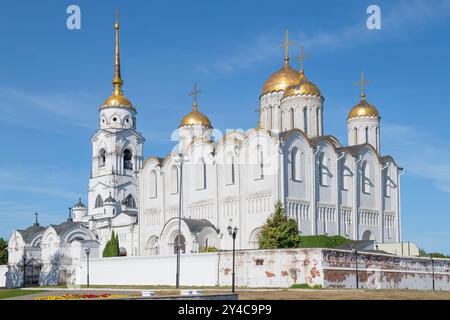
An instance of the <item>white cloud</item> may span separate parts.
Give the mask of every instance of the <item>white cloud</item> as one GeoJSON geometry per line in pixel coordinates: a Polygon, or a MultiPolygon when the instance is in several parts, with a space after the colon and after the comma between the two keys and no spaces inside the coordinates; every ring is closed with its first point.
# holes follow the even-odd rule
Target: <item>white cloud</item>
{"type": "MultiPolygon", "coordinates": [[[[377,42],[400,37],[408,37],[417,32],[426,29],[450,16],[450,0],[429,1],[423,0],[410,0],[406,1],[391,2],[381,5],[382,30],[367,30],[366,25],[367,15],[363,6],[361,15],[356,18],[357,21],[347,27],[331,31],[323,30],[305,33],[299,21],[299,30],[290,30],[290,36],[297,44],[301,44],[310,52],[325,50],[333,50],[344,47],[350,47],[369,42],[377,42]]],[[[210,74],[234,72],[255,66],[259,63],[282,57],[278,44],[282,41],[282,33],[267,32],[256,35],[256,40],[247,41],[236,46],[234,51],[238,54],[224,56],[216,58],[205,65],[197,66],[197,70],[210,74]]]]}
{"type": "Polygon", "coordinates": [[[0,191],[10,190],[18,191],[21,193],[28,193],[66,199],[73,201],[80,195],[71,189],[71,184],[79,180],[82,175],[74,172],[67,172],[66,169],[54,167],[35,167],[15,166],[7,167],[3,166],[0,170],[0,181],[3,181],[0,185],[0,191]]]}
{"type": "Polygon", "coordinates": [[[93,129],[96,123],[92,121],[92,114],[97,111],[95,107],[95,97],[85,92],[70,92],[54,94],[39,94],[24,92],[20,90],[9,88],[0,88],[0,98],[3,102],[0,119],[8,123],[15,125],[45,132],[69,135],[75,136],[66,126],[88,129],[93,129]],[[52,122],[51,126],[45,125],[52,122]]]}
{"type": "Polygon", "coordinates": [[[433,181],[438,189],[445,192],[450,193],[450,142],[434,136],[423,129],[408,126],[392,124],[385,124],[382,129],[383,135],[383,145],[394,154],[397,161],[400,165],[405,167],[409,173],[419,177],[429,179],[433,181]]]}

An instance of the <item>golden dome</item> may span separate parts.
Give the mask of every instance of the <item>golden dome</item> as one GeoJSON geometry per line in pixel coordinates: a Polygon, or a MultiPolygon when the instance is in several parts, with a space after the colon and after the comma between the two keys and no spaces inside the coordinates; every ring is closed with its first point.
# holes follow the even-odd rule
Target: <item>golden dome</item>
{"type": "Polygon", "coordinates": [[[304,74],[304,71],[302,70],[299,76],[297,73],[297,78],[296,83],[287,88],[287,89],[284,94],[284,98],[285,97],[296,95],[310,95],[320,97],[321,95],[320,89],[313,83],[308,80],[304,74]]]}
{"type": "Polygon", "coordinates": [[[113,94],[104,101],[101,107],[101,109],[108,107],[117,107],[121,106],[122,107],[126,107],[134,109],[133,105],[132,104],[129,99],[122,95],[117,95],[113,94]]]}
{"type": "Polygon", "coordinates": [[[290,86],[296,84],[298,81],[298,71],[293,68],[289,65],[288,60],[285,60],[284,66],[279,70],[270,76],[265,83],[262,90],[262,94],[265,94],[271,92],[283,91],[290,86]]]}
{"type": "Polygon", "coordinates": [[[361,100],[358,104],[353,107],[348,116],[348,119],[363,117],[375,117],[380,118],[380,116],[376,108],[365,100],[365,96],[363,95],[361,100]]]}
{"type": "Polygon", "coordinates": [[[202,125],[208,128],[212,128],[211,123],[208,117],[202,113],[198,111],[197,104],[198,103],[194,102],[193,110],[182,118],[181,122],[179,127],[190,125],[202,125]]]}

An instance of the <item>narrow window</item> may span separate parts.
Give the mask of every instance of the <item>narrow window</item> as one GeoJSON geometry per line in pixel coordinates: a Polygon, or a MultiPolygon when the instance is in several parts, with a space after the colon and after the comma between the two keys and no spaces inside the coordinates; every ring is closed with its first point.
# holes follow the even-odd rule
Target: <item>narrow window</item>
{"type": "Polygon", "coordinates": [[[385,183],[385,193],[386,197],[390,197],[391,195],[391,188],[389,175],[387,172],[385,179],[386,180],[385,183]]]}
{"type": "Polygon", "coordinates": [[[343,166],[342,173],[342,188],[344,191],[348,191],[349,189],[350,180],[351,176],[351,172],[350,171],[347,167],[343,166]]]}
{"type": "Polygon", "coordinates": [[[136,203],[134,198],[130,193],[130,196],[129,194],[125,200],[125,203],[128,208],[136,208],[136,203]]]}
{"type": "Polygon", "coordinates": [[[95,208],[103,207],[103,200],[101,196],[99,194],[96,198],[95,203],[95,208]]]}
{"type": "Polygon", "coordinates": [[[371,184],[370,179],[370,170],[369,165],[367,161],[364,161],[364,162],[362,166],[362,189],[363,193],[368,194],[370,194],[370,188],[371,184]]]}
{"type": "Polygon", "coordinates": [[[291,156],[291,166],[292,176],[292,180],[297,181],[301,181],[301,156],[300,158],[301,153],[299,149],[298,148],[294,148],[292,151],[291,156]]]}
{"type": "Polygon", "coordinates": [[[106,153],[105,149],[101,149],[99,152],[99,167],[104,167],[106,162],[106,153]]]}
{"type": "Polygon", "coordinates": [[[290,123],[291,127],[290,129],[296,128],[295,127],[294,114],[294,110],[292,107],[290,110],[290,123]]]}
{"type": "Polygon", "coordinates": [[[150,173],[150,198],[156,198],[157,196],[157,174],[155,170],[152,170],[150,173]]]}
{"type": "Polygon", "coordinates": [[[233,156],[232,155],[228,155],[228,156],[226,159],[225,167],[226,169],[225,175],[226,175],[225,179],[226,181],[226,185],[233,185],[235,182],[235,160],[233,156]]]}
{"type": "Polygon", "coordinates": [[[325,153],[321,153],[319,157],[319,169],[318,171],[319,175],[320,185],[325,187],[328,186],[328,176],[327,159],[325,155],[325,153]]]}
{"type": "Polygon", "coordinates": [[[369,143],[369,129],[367,126],[365,129],[365,142],[368,143],[369,143]]]}
{"type": "Polygon", "coordinates": [[[178,169],[176,165],[173,165],[170,170],[170,179],[169,179],[171,194],[178,194],[179,186],[179,180],[178,169]]]}
{"type": "Polygon", "coordinates": [[[196,180],[197,178],[197,190],[207,189],[206,188],[206,164],[203,158],[202,157],[197,165],[196,180]]]}
{"type": "Polygon", "coordinates": [[[308,132],[308,119],[307,108],[304,108],[303,110],[304,126],[304,133],[307,134],[308,132]]]}
{"type": "Polygon", "coordinates": [[[264,176],[263,171],[263,165],[264,167],[263,158],[263,153],[262,146],[258,145],[256,149],[256,163],[254,167],[255,169],[254,179],[256,180],[259,179],[263,179],[264,176]]]}
{"type": "Polygon", "coordinates": [[[129,149],[125,149],[123,155],[123,165],[124,169],[128,169],[132,170],[133,169],[132,160],[132,154],[130,150],[129,149]]]}

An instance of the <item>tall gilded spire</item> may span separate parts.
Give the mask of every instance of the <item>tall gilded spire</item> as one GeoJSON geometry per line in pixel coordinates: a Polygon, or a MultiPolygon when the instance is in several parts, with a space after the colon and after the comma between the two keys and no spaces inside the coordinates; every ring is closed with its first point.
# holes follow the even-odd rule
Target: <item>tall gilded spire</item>
{"type": "Polygon", "coordinates": [[[120,11],[116,10],[116,20],[114,25],[115,33],[115,53],[114,76],[112,83],[114,88],[111,96],[106,99],[101,106],[100,109],[111,107],[126,107],[136,111],[130,100],[126,98],[123,94],[122,86],[124,82],[121,77],[120,55],[119,38],[119,31],[120,27],[119,22],[119,12],[120,11]]]}
{"type": "Polygon", "coordinates": [[[120,27],[118,17],[119,19],[119,12],[120,11],[116,10],[116,21],[114,26],[115,28],[116,45],[115,46],[115,70],[114,77],[112,83],[114,87],[114,89],[113,94],[117,96],[119,95],[123,95],[123,93],[122,86],[124,81],[121,79],[120,60],[119,36],[119,31],[120,27]]]}

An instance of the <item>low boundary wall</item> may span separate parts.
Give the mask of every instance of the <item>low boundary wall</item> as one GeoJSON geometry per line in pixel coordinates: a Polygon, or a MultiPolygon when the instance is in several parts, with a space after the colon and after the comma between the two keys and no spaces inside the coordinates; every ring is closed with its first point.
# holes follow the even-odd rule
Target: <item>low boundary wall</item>
{"type": "MultiPolygon", "coordinates": [[[[244,287],[289,287],[295,284],[305,283],[311,286],[321,286],[325,288],[356,288],[356,256],[352,251],[329,249],[284,249],[282,250],[244,250],[236,252],[236,285],[244,287]]],[[[435,290],[450,290],[450,259],[435,259],[416,257],[408,257],[365,252],[357,254],[359,287],[371,289],[408,289],[431,290],[433,286],[433,272],[435,290]]],[[[176,255],[169,256],[133,257],[100,258],[90,260],[90,283],[98,285],[174,285],[176,274],[176,255]]],[[[216,253],[186,254],[181,255],[180,284],[190,286],[230,286],[232,277],[232,251],[216,253]]],[[[79,264],[73,266],[73,284],[80,285],[86,283],[86,260],[81,260],[79,264]]]]}

